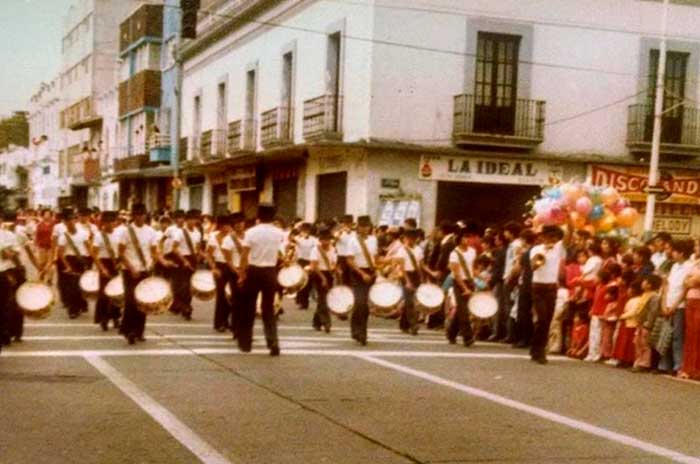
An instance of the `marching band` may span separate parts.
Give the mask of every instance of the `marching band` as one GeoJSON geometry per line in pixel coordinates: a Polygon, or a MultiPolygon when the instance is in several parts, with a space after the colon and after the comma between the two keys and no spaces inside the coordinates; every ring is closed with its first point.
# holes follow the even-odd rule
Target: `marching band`
{"type": "Polygon", "coordinates": [[[448,339],[452,344],[460,334],[466,347],[475,342],[468,307],[470,295],[476,291],[474,271],[476,255],[471,228],[445,232],[455,245],[445,260],[448,276],[441,272],[437,263],[430,265],[425,247],[419,245],[423,236],[413,222],[402,228],[388,228],[378,236],[369,216],[342,216],[340,223],[326,222],[317,227],[308,223],[298,223],[288,232],[278,226],[274,204],[260,204],[255,223],[248,221],[242,213],[206,218],[198,210],[179,211],[150,220],[144,205],[134,204],[128,216],[109,210],[96,215],[93,211],[64,209],[49,232],[46,216],[34,226],[34,238],[24,230],[14,231],[14,216],[0,228],[0,297],[3,311],[0,317],[0,335],[4,344],[21,339],[23,317],[44,317],[50,307],[54,275],[61,302],[73,320],[88,310],[88,301],[95,301],[94,322],[107,332],[111,323],[131,345],[144,340],[147,316],[168,310],[190,321],[193,298],[215,301],[213,328],[220,332],[230,331],[241,352],[251,352],[256,312],[261,315],[267,347],[272,357],[281,354],[276,325],[280,313],[279,294],[294,298],[300,309],[308,309],[311,294],[317,304],[311,321],[313,329],[330,333],[333,314],[342,320],[350,319],[352,338],[364,347],[368,342],[368,323],[370,314],[398,319],[399,330],[416,336],[422,322],[446,309],[448,339]],[[31,283],[20,292],[28,266],[36,267],[31,283]],[[455,287],[447,294],[439,285],[445,276],[455,287]],[[27,259],[18,259],[24,250],[27,259]],[[45,238],[50,233],[50,246],[45,238]]]}

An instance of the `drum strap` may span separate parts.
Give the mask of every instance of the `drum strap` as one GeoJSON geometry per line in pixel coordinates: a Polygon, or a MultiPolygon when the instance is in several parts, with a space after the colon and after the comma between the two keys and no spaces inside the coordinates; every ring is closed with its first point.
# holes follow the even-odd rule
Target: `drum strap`
{"type": "Polygon", "coordinates": [[[231,237],[233,241],[236,248],[237,252],[239,255],[239,257],[242,253],[242,248],[243,248],[242,244],[239,239],[234,232],[234,233],[231,234],[231,237]]]}
{"type": "Polygon", "coordinates": [[[363,254],[366,261],[367,261],[368,265],[369,268],[374,269],[374,262],[370,254],[366,243],[364,238],[358,236],[358,242],[360,245],[363,254]]]}
{"type": "Polygon", "coordinates": [[[116,263],[117,258],[108,235],[103,231],[101,231],[101,235],[103,240],[104,245],[106,248],[109,256],[112,261],[116,263]]]}
{"type": "Polygon", "coordinates": [[[183,234],[185,238],[186,243],[191,255],[194,257],[196,256],[193,243],[190,235],[186,228],[182,228],[183,234]]]}
{"type": "Polygon", "coordinates": [[[324,262],[324,264],[326,267],[328,272],[332,272],[332,267],[329,259],[327,255],[320,245],[319,244],[318,249],[319,253],[324,262]]]}
{"type": "Polygon", "coordinates": [[[148,268],[147,263],[142,249],[141,247],[135,231],[132,225],[129,225],[128,228],[130,238],[138,256],[143,267],[147,272],[148,268]]]}
{"type": "Polygon", "coordinates": [[[65,237],[68,245],[75,254],[77,259],[81,262],[81,265],[84,265],[84,259],[77,247],[71,236],[69,232],[65,232],[65,237]]]}
{"type": "Polygon", "coordinates": [[[411,249],[408,247],[404,246],[405,249],[408,255],[414,269],[417,273],[420,280],[421,282],[423,279],[423,275],[422,270],[419,265],[415,256],[411,249]]]}
{"type": "Polygon", "coordinates": [[[471,273],[464,257],[457,247],[455,251],[458,257],[458,260],[463,271],[465,275],[465,280],[470,281],[474,280],[473,279],[471,273]]]}

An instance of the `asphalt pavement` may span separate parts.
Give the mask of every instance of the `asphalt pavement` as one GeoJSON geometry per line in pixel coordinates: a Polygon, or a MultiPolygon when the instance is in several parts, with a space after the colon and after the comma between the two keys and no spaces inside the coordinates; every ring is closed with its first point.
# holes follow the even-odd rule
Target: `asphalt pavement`
{"type": "Polygon", "coordinates": [[[114,330],[102,333],[87,314],[72,322],[61,309],[43,321],[26,321],[24,341],[1,352],[0,366],[0,464],[113,463],[299,464],[314,463],[353,464],[378,463],[649,463],[680,462],[700,464],[700,384],[553,357],[545,367],[530,362],[526,351],[483,342],[470,348],[448,344],[440,332],[424,330],[416,337],[399,332],[396,321],[370,318],[369,346],[361,347],[349,338],[348,322],[336,320],[330,335],[311,329],[311,312],[295,310],[288,301],[280,321],[281,357],[272,359],[265,348],[260,320],[257,324],[253,354],[239,354],[230,336],[212,330],[212,303],[197,303],[192,322],[170,315],[149,318],[145,342],[130,347],[114,330]]]}

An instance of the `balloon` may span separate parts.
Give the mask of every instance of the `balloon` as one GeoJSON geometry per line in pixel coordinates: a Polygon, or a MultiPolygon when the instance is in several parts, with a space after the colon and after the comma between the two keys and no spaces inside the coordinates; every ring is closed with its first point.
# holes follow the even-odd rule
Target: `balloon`
{"type": "Polygon", "coordinates": [[[616,203],[619,197],[617,191],[612,187],[608,187],[601,192],[601,197],[602,203],[606,206],[610,206],[616,203]]]}
{"type": "Polygon", "coordinates": [[[562,191],[557,187],[553,187],[548,189],[543,192],[544,196],[549,198],[556,199],[560,199],[562,196],[562,191]]]}
{"type": "Polygon", "coordinates": [[[618,198],[610,207],[611,211],[615,214],[619,214],[622,210],[628,206],[626,200],[622,198],[618,198]]]}
{"type": "Polygon", "coordinates": [[[563,193],[566,201],[571,207],[575,206],[576,201],[584,195],[582,187],[578,184],[565,184],[562,188],[563,193]]]}
{"type": "Polygon", "coordinates": [[[610,212],[606,213],[602,218],[596,225],[598,230],[604,233],[609,232],[615,227],[616,219],[614,215],[610,212]]]}
{"type": "Polygon", "coordinates": [[[576,202],[575,208],[577,212],[586,217],[590,214],[593,207],[592,203],[590,199],[586,197],[580,197],[576,202]]]}
{"type": "Polygon", "coordinates": [[[578,212],[576,211],[572,211],[569,216],[571,222],[575,229],[580,229],[584,227],[586,223],[586,217],[578,212]]]}
{"type": "Polygon", "coordinates": [[[589,195],[591,200],[594,205],[601,205],[602,203],[602,196],[600,191],[598,190],[593,190],[589,195]]]}
{"type": "Polygon", "coordinates": [[[595,205],[589,214],[589,218],[594,221],[600,219],[604,216],[605,211],[603,206],[601,205],[595,205]]]}
{"type": "Polygon", "coordinates": [[[622,227],[632,227],[637,220],[639,216],[638,212],[634,208],[630,207],[625,207],[617,216],[617,220],[618,224],[622,227]]]}
{"type": "Polygon", "coordinates": [[[567,219],[567,215],[565,210],[560,207],[554,207],[550,212],[550,216],[552,223],[558,225],[562,225],[566,223],[567,219]]]}
{"type": "Polygon", "coordinates": [[[540,214],[547,213],[552,208],[553,204],[552,200],[548,198],[542,198],[537,200],[534,204],[534,208],[533,208],[537,215],[542,215],[540,214]]]}
{"type": "Polygon", "coordinates": [[[583,230],[589,233],[589,234],[594,235],[595,233],[595,228],[592,224],[588,224],[583,227],[583,230]]]}

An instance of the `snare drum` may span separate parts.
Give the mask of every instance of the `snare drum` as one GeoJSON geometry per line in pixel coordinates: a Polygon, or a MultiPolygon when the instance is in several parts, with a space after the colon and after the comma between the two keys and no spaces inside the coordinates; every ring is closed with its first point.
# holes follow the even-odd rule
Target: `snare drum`
{"type": "Polygon", "coordinates": [[[124,290],[123,279],[121,275],[118,275],[109,281],[105,287],[105,294],[115,306],[123,306],[124,300],[124,290]]]}
{"type": "Polygon", "coordinates": [[[173,302],[173,293],[169,282],[161,277],[149,277],[140,282],[136,287],[134,292],[137,307],[140,311],[148,315],[155,315],[164,313],[169,310],[173,302]]]}
{"type": "Polygon", "coordinates": [[[32,319],[43,319],[49,316],[55,301],[53,290],[46,284],[39,282],[26,282],[17,289],[15,296],[17,304],[26,317],[32,319]]]}
{"type": "Polygon", "coordinates": [[[96,300],[99,295],[99,272],[96,270],[88,270],[83,273],[80,278],[79,285],[84,299],[89,300],[96,300]]]}
{"type": "Polygon", "coordinates": [[[326,298],[327,305],[331,313],[332,313],[342,319],[346,319],[354,307],[354,294],[351,288],[347,286],[334,286],[328,291],[326,298]]]}
{"type": "Polygon", "coordinates": [[[480,319],[487,319],[495,315],[498,310],[498,303],[491,291],[480,291],[472,294],[469,300],[468,307],[471,314],[480,319]]]}
{"type": "Polygon", "coordinates": [[[202,301],[210,301],[216,296],[216,285],[213,272],[210,270],[198,270],[191,276],[190,283],[192,296],[202,301]]]}
{"type": "Polygon", "coordinates": [[[294,264],[280,269],[277,278],[279,285],[284,288],[285,294],[295,294],[304,288],[305,288],[308,283],[308,275],[304,269],[299,265],[294,264]]]}
{"type": "Polygon", "coordinates": [[[395,282],[386,280],[374,284],[370,289],[369,294],[370,310],[373,315],[380,317],[392,317],[398,308],[403,296],[403,289],[395,282]]]}
{"type": "Polygon", "coordinates": [[[441,310],[445,299],[445,295],[442,289],[437,285],[429,283],[419,285],[416,291],[416,308],[421,312],[428,314],[433,314],[441,310]]]}

